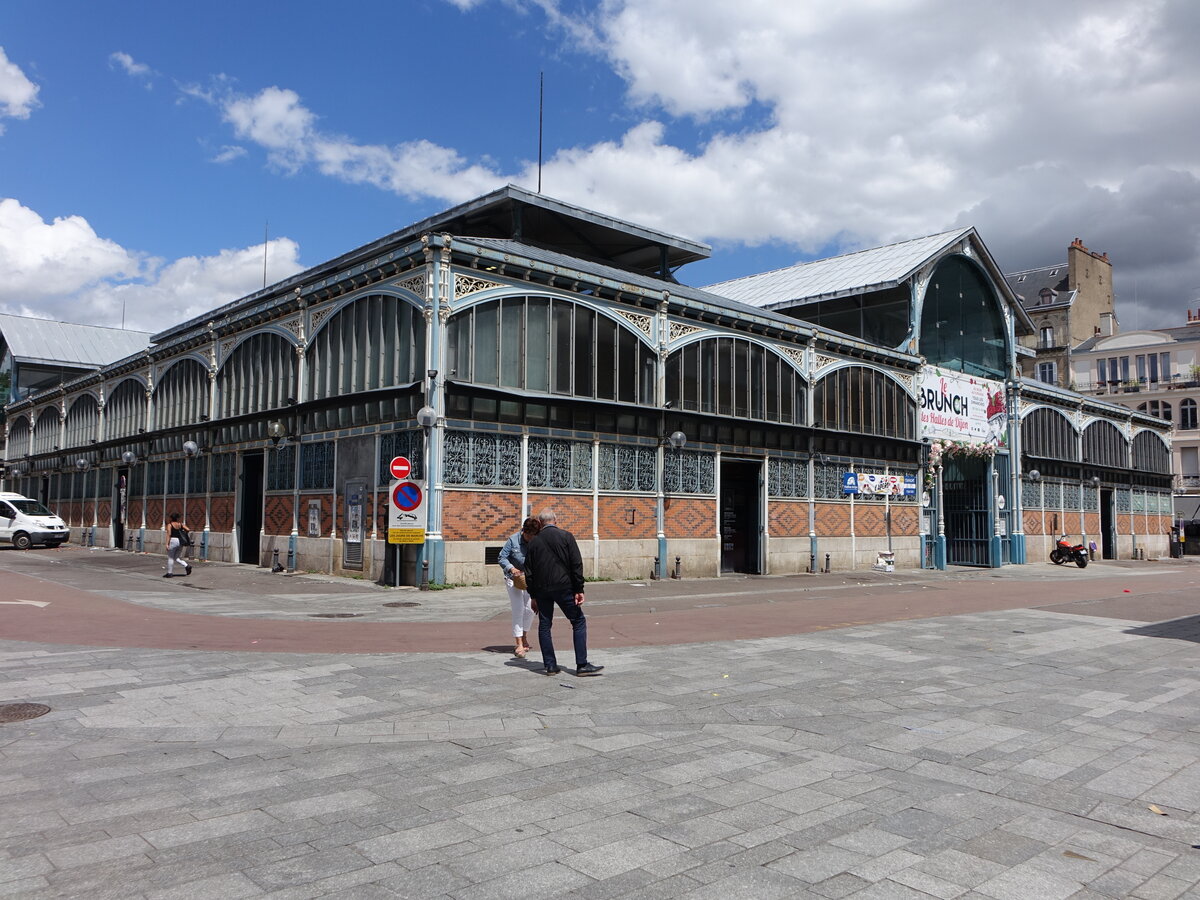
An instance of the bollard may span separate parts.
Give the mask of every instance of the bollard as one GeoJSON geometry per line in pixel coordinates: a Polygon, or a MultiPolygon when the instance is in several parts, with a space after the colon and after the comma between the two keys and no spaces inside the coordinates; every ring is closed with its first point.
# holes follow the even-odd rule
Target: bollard
{"type": "Polygon", "coordinates": [[[295,572],[295,551],[293,547],[289,546],[287,560],[287,570],[291,572],[295,572]]]}
{"type": "Polygon", "coordinates": [[[677,556],[675,562],[675,566],[674,571],[671,577],[675,579],[681,579],[681,557],[677,556]]]}
{"type": "Polygon", "coordinates": [[[807,571],[811,574],[817,574],[816,559],[816,554],[810,554],[810,565],[807,571]]]}
{"type": "Polygon", "coordinates": [[[652,580],[659,580],[659,575],[660,557],[656,556],[654,562],[652,572],[650,578],[652,580]]]}
{"type": "Polygon", "coordinates": [[[429,561],[426,559],[422,561],[422,574],[419,589],[422,591],[429,591],[429,561]]]}
{"type": "Polygon", "coordinates": [[[279,551],[277,547],[273,551],[273,561],[271,569],[272,573],[278,573],[283,571],[283,567],[279,561],[279,551]]]}
{"type": "Polygon", "coordinates": [[[830,555],[828,552],[825,556],[825,566],[824,571],[827,575],[831,571],[830,564],[830,555]]]}
{"type": "Polygon", "coordinates": [[[133,536],[131,532],[127,540],[127,544],[126,548],[127,552],[133,552],[133,536]]]}

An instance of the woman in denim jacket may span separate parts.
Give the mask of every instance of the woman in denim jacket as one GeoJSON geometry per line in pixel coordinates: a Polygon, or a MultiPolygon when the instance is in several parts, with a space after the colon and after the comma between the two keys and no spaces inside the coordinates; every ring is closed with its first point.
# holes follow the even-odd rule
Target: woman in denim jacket
{"type": "Polygon", "coordinates": [[[534,620],[528,592],[513,585],[513,574],[524,574],[525,559],[528,543],[540,531],[541,525],[540,520],[534,517],[529,517],[524,520],[521,530],[509,537],[499,555],[499,564],[503,572],[512,610],[512,629],[515,642],[514,656],[524,658],[530,647],[526,636],[534,620]]]}

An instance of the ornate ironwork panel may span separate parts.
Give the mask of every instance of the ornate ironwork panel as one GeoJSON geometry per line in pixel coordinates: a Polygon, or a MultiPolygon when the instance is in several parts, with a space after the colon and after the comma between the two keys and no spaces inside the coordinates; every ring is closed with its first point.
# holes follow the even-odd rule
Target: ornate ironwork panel
{"type": "Polygon", "coordinates": [[[198,455],[190,460],[188,467],[188,481],[187,492],[192,495],[203,494],[207,492],[207,484],[209,464],[209,457],[198,455]]]}
{"type": "MultiPolygon", "coordinates": [[[[393,480],[390,471],[390,461],[396,457],[403,456],[410,460],[411,468],[411,478],[424,480],[424,451],[425,443],[423,431],[409,430],[411,431],[397,431],[381,435],[378,484],[386,484],[393,480]]],[[[453,432],[447,432],[447,439],[453,432]]]]}
{"type": "Polygon", "coordinates": [[[445,458],[445,479],[447,484],[458,485],[514,487],[520,485],[520,438],[513,436],[457,431],[446,431],[443,443],[445,458]]]}
{"type": "Polygon", "coordinates": [[[846,498],[843,492],[843,476],[849,470],[845,464],[820,463],[815,466],[815,495],[817,499],[834,500],[841,500],[846,498]]]}
{"type": "Polygon", "coordinates": [[[1099,510],[1099,491],[1091,486],[1081,490],[1084,511],[1095,512],[1099,510]]]}
{"type": "Polygon", "coordinates": [[[1124,488],[1118,488],[1116,492],[1116,508],[1118,513],[1130,513],[1132,506],[1131,493],[1130,489],[1124,488]]]}
{"type": "Polygon", "coordinates": [[[316,443],[306,443],[301,446],[301,463],[300,484],[301,490],[325,489],[334,487],[335,444],[331,441],[316,443]]]}
{"type": "Polygon", "coordinates": [[[678,450],[667,450],[664,454],[664,492],[671,494],[715,494],[715,455],[698,451],[678,450]]]}
{"type": "Polygon", "coordinates": [[[1062,485],[1063,491],[1063,510],[1081,510],[1081,489],[1080,485],[1072,483],[1067,483],[1062,485]]]}
{"type": "Polygon", "coordinates": [[[527,483],[530,487],[577,490],[590,490],[592,485],[592,444],[584,442],[537,438],[530,438],[528,444],[527,483]]]}
{"type": "Polygon", "coordinates": [[[223,493],[234,492],[234,480],[236,455],[231,453],[223,453],[212,456],[211,491],[215,493],[223,493]]]}
{"type": "Polygon", "coordinates": [[[598,487],[603,490],[652,492],[656,490],[656,448],[621,445],[601,444],[599,448],[601,480],[598,487]]]}
{"type": "Polygon", "coordinates": [[[146,493],[149,497],[163,494],[165,482],[165,463],[161,461],[149,462],[146,467],[147,475],[146,493]]]}
{"type": "Polygon", "coordinates": [[[295,481],[295,445],[288,445],[267,453],[267,491],[284,491],[293,489],[295,481]]]}
{"type": "Polygon", "coordinates": [[[1040,483],[1031,481],[1027,479],[1022,483],[1023,503],[1025,509],[1038,509],[1042,508],[1042,486],[1040,483]]]}

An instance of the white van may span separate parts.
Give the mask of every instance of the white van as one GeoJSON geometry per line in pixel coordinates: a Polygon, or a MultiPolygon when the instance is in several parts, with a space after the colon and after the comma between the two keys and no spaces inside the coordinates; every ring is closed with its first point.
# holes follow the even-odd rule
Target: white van
{"type": "Polygon", "coordinates": [[[70,532],[64,521],[38,501],[10,492],[0,492],[0,542],[10,542],[18,549],[28,549],[35,544],[43,544],[54,549],[68,540],[70,532]]]}

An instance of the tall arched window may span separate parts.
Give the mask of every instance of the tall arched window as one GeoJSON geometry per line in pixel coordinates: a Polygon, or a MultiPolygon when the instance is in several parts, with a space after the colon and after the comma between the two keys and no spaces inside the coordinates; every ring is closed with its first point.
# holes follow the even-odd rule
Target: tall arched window
{"type": "Polygon", "coordinates": [[[59,410],[53,407],[48,407],[38,414],[34,427],[33,450],[35,454],[46,453],[58,448],[61,434],[60,429],[61,421],[59,410]]]}
{"type": "Polygon", "coordinates": [[[207,368],[195,359],[185,359],[171,366],[159,380],[155,389],[154,406],[155,429],[163,429],[186,425],[195,425],[209,412],[209,384],[207,368]]]}
{"type": "Polygon", "coordinates": [[[120,382],[109,395],[106,403],[105,432],[104,438],[108,440],[135,435],[144,430],[146,425],[146,388],[140,381],[131,378],[120,382]]]}
{"type": "Polygon", "coordinates": [[[922,310],[920,348],[928,363],[974,375],[1003,380],[1007,371],[1008,338],[999,300],[993,287],[976,266],[963,256],[949,256],[936,266],[926,290],[922,310]]]}
{"type": "Polygon", "coordinates": [[[656,353],[629,329],[588,307],[563,300],[540,297],[514,297],[480,303],[451,317],[448,323],[448,362],[451,379],[541,393],[551,393],[631,403],[653,403],[656,353]]]}
{"type": "Polygon", "coordinates": [[[422,379],[425,368],[425,322],[422,312],[406,301],[389,295],[371,295],[357,300],[338,311],[313,335],[308,351],[307,384],[309,399],[321,399],[406,384],[422,379]]]}
{"type": "Polygon", "coordinates": [[[666,362],[666,398],[677,409],[803,425],[805,419],[805,389],[803,380],[792,365],[761,345],[743,339],[721,337],[701,340],[673,352],[666,362]]]}
{"type": "Polygon", "coordinates": [[[8,437],[7,457],[10,461],[19,459],[31,452],[31,431],[29,418],[23,416],[12,421],[9,426],[8,437]]]}
{"type": "Polygon", "coordinates": [[[1171,470],[1170,452],[1161,438],[1151,431],[1143,431],[1135,435],[1132,448],[1133,462],[1134,471],[1168,474],[1171,470]]]}
{"type": "Polygon", "coordinates": [[[1198,427],[1197,404],[1196,400],[1189,398],[1180,402],[1179,407],[1179,419],[1178,428],[1184,430],[1193,430],[1198,427]]]}
{"type": "Polygon", "coordinates": [[[217,388],[219,392],[221,416],[226,418],[280,408],[286,405],[287,398],[296,398],[297,360],[293,345],[286,339],[276,333],[264,332],[249,337],[235,348],[223,364],[217,376],[217,388]]]}
{"type": "Polygon", "coordinates": [[[1083,437],[1083,456],[1085,461],[1094,464],[1118,468],[1127,468],[1127,444],[1124,437],[1116,426],[1107,421],[1095,421],[1085,429],[1083,437]]]}
{"type": "Polygon", "coordinates": [[[1062,459],[1079,462],[1079,449],[1076,442],[1079,434],[1063,414],[1047,407],[1043,406],[1030,413],[1021,420],[1021,447],[1031,456],[1037,456],[1043,459],[1062,459]]]}
{"type": "Polygon", "coordinates": [[[68,409],[65,428],[65,447],[85,447],[98,440],[98,430],[99,408],[96,400],[91,394],[83,394],[74,401],[68,409]]]}
{"type": "Polygon", "coordinates": [[[816,383],[813,397],[814,427],[905,439],[914,439],[917,410],[916,401],[895,381],[879,371],[860,366],[850,366],[836,370],[816,383]]]}

